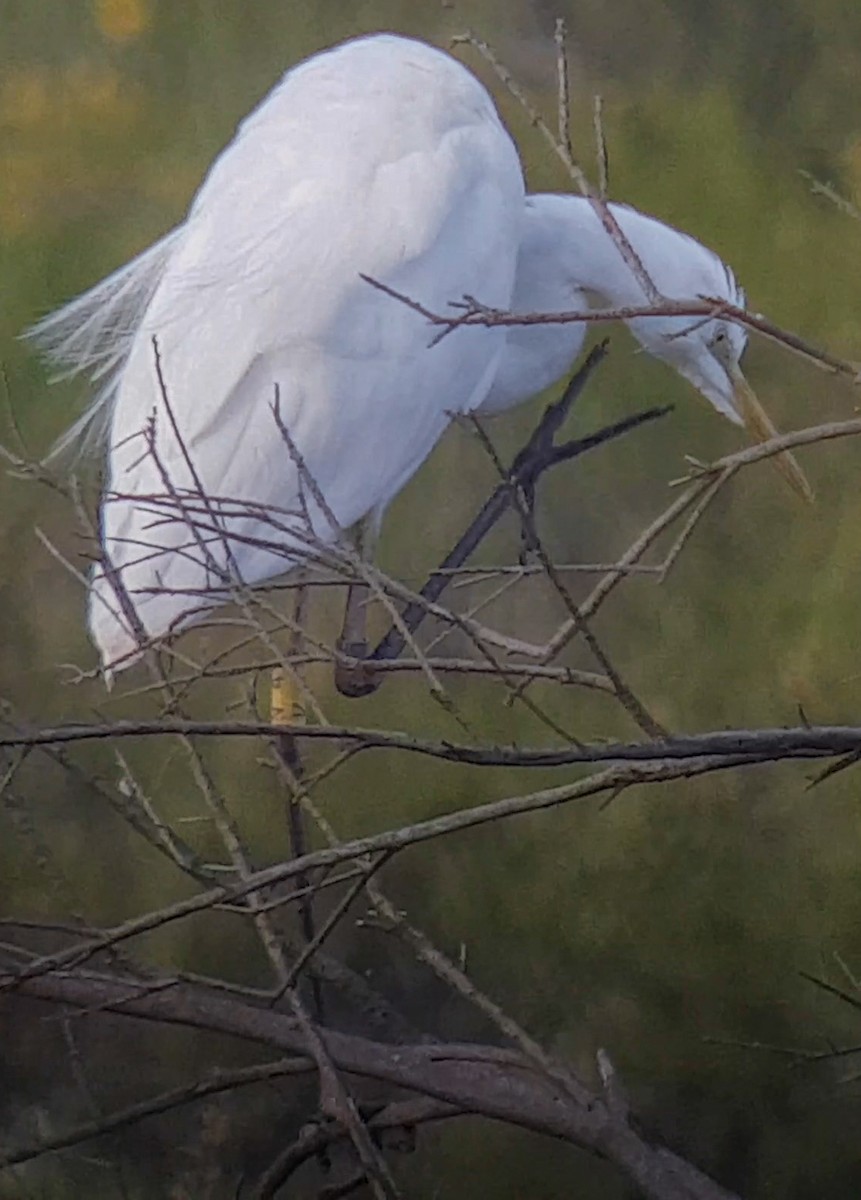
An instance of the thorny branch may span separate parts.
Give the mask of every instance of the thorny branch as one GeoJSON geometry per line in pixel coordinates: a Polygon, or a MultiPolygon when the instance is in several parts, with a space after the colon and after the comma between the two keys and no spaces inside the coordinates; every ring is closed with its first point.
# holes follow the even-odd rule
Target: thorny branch
{"type": "Polygon", "coordinates": [[[71,724],[32,730],[27,733],[0,733],[0,747],[19,748],[121,738],[149,738],[173,735],[204,738],[269,737],[284,729],[299,740],[349,742],[364,750],[381,749],[399,750],[446,761],[482,767],[547,768],[610,762],[688,761],[704,755],[775,762],[786,758],[815,759],[861,751],[861,726],[802,726],[794,728],[722,730],[699,734],[669,736],[645,743],[604,741],[557,747],[491,746],[422,739],[406,733],[344,726],[274,725],[266,722],[172,719],[148,720],[124,720],[95,724],[71,724]]]}
{"type": "MultiPolygon", "coordinates": [[[[339,1071],[420,1094],[462,1113],[478,1114],[567,1141],[613,1161],[645,1197],[661,1200],[732,1200],[731,1194],[665,1148],[644,1139],[615,1107],[584,1087],[584,1100],[578,1102],[516,1052],[475,1045],[388,1046],[328,1030],[324,1036],[326,1052],[339,1071]]],[[[237,1002],[204,989],[185,986],[132,997],[126,981],[66,972],[28,981],[24,986],[28,996],[80,1008],[97,1006],[102,1012],[207,1030],[269,1046],[283,1054],[308,1056],[305,1034],[290,1017],[237,1002]]],[[[448,1116],[443,1108],[433,1115],[448,1116]]]]}
{"type": "Polygon", "coordinates": [[[597,324],[641,318],[686,317],[693,319],[729,319],[759,334],[806,359],[827,372],[847,377],[856,385],[861,379],[861,366],[813,345],[798,335],[775,324],[763,316],[716,297],[704,296],[695,301],[672,301],[661,298],[652,304],[605,309],[600,308],[534,313],[518,313],[484,306],[472,297],[457,303],[457,316],[435,312],[411,297],[367,275],[362,275],[367,283],[407,306],[440,330],[434,342],[464,326],[502,327],[569,324],[574,323],[597,324]]]}

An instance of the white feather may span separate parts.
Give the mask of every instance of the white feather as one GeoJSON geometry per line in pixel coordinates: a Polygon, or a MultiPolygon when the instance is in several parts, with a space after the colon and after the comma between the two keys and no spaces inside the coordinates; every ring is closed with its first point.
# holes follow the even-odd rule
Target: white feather
{"type": "Polygon", "coordinates": [[[183,225],[150,251],[37,328],[35,334],[58,364],[107,380],[84,424],[97,426],[109,416],[108,479],[100,513],[105,568],[94,571],[89,628],[105,664],[129,665],[141,642],[188,625],[238,581],[249,586],[282,572],[304,554],[308,529],[324,544],[367,513],[380,511],[423,461],[455,412],[478,405],[491,383],[505,340],[501,330],[463,329],[430,348],[433,332],[421,316],[360,278],[368,275],[438,311],[469,292],[500,308],[509,305],[525,197],[518,156],[483,86],[451,56],[416,41],[382,35],[349,42],[294,68],[245,122],[210,170],[183,225]],[[326,503],[316,503],[282,437],[272,409],[277,390],[281,420],[326,503]],[[119,579],[130,603],[120,603],[112,581],[119,579]]]}
{"type": "Polygon", "coordinates": [[[58,369],[54,379],[84,374],[100,387],[86,411],[55,444],[47,458],[53,459],[69,451],[85,453],[102,449],[106,443],[112,408],[124,365],[143,315],[157,287],[170,256],[183,232],[182,228],[175,230],[91,289],[35,324],[25,334],[58,369]]]}

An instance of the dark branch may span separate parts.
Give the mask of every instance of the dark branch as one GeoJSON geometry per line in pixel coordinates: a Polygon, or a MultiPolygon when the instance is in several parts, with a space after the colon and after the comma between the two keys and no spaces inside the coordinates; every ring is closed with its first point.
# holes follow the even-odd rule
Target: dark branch
{"type": "Polygon", "coordinates": [[[484,767],[544,768],[616,762],[653,762],[714,756],[768,762],[791,758],[815,759],[861,752],[861,726],[810,726],[712,731],[700,734],[674,736],[650,742],[601,742],[549,747],[485,746],[421,739],[399,731],[385,731],[343,726],[278,725],[248,721],[204,721],[167,717],[156,720],[122,720],[97,724],[74,723],[0,734],[0,747],[34,747],[110,739],[180,735],[195,737],[244,737],[273,736],[286,731],[298,739],[353,743],[363,749],[393,749],[424,755],[441,760],[484,767]]]}
{"type": "Polygon", "coordinates": [[[404,651],[408,637],[416,632],[433,604],[438,601],[452,580],[452,573],[464,565],[513,503],[518,489],[532,499],[539,480],[548,470],[609,442],[671,411],[668,407],[650,409],[610,425],[593,434],[556,445],[554,440],[591,376],[608,352],[605,342],[592,350],[559,399],[547,407],[525,445],[516,456],[504,480],[497,486],[458,541],[413,600],[402,610],[400,626],[393,624],[370,655],[363,659],[357,645],[350,650],[358,661],[351,671],[341,673],[344,693],[351,696],[364,696],[376,690],[382,681],[371,664],[396,660],[404,651]]]}
{"type": "MultiPolygon", "coordinates": [[[[648,1142],[602,1095],[592,1093],[582,1105],[516,1052],[480,1045],[465,1044],[392,1046],[333,1031],[317,1031],[337,1070],[397,1087],[469,1113],[481,1115],[570,1142],[614,1163],[645,1197],[655,1200],[734,1200],[731,1194],[667,1149],[648,1142]]],[[[295,1019],[230,999],[208,989],[185,985],[131,998],[127,981],[66,974],[27,980],[22,993],[42,1000],[176,1025],[217,1032],[266,1045],[283,1053],[307,1057],[308,1047],[295,1019]]]]}

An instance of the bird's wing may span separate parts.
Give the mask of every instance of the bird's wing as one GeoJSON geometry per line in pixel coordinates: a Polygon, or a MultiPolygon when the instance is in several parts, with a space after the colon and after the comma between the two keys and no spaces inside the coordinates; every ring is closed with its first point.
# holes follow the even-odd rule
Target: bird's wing
{"type": "MultiPolygon", "coordinates": [[[[429,349],[434,331],[418,313],[362,279],[367,275],[439,311],[468,293],[500,308],[509,304],[523,207],[523,186],[516,152],[489,104],[447,102],[423,143],[408,126],[413,109],[384,90],[373,100],[386,111],[356,118],[357,92],[325,110],[326,127],[296,125],[295,114],[246,123],[238,141],[217,161],[201,191],[140,326],[118,388],[111,433],[110,490],[102,511],[105,545],[132,590],[200,588],[209,574],[184,522],[157,520],[153,495],[201,490],[233,507],[229,525],[236,572],[249,584],[285,570],[299,508],[309,507],[315,534],[330,542],[336,533],[320,505],[312,504],[272,411],[278,385],[279,416],[341,528],[388,501],[428,454],[448,422],[449,412],[477,404],[489,386],[502,341],[498,330],[461,329],[429,349]],[[282,525],[273,549],[273,521],[282,525]],[[156,373],[156,344],[163,380],[156,373]]],[[[147,631],[157,635],[184,614],[182,597],[164,594],[147,607],[147,631]]],[[[423,104],[430,82],[418,75],[414,103],[423,104]]]]}
{"type": "Polygon", "coordinates": [[[162,464],[185,475],[180,463],[192,456],[205,488],[225,488],[288,507],[295,499],[296,474],[282,470],[271,484],[258,475],[268,458],[283,457],[272,408],[278,384],[280,419],[297,436],[303,454],[345,525],[393,494],[429,451],[453,410],[466,410],[486,388],[503,338],[491,330],[462,330],[430,348],[434,331],[420,315],[362,279],[365,274],[439,312],[468,292],[492,304],[508,304],[519,218],[510,199],[479,170],[459,170],[474,140],[455,130],[436,151],[385,163],[348,192],[324,178],[274,186],[271,206],[257,174],[256,209],[272,216],[241,232],[225,207],[192,213],[184,239],[169,264],[139,330],[118,393],[111,437],[114,475],[125,474],[124,491],[150,489],[134,438],[163,404],[154,362],[156,344],[169,411],[160,416],[162,464]],[[360,461],[366,447],[373,458],[365,472],[360,461]],[[180,441],[166,434],[175,421],[180,441]]]}

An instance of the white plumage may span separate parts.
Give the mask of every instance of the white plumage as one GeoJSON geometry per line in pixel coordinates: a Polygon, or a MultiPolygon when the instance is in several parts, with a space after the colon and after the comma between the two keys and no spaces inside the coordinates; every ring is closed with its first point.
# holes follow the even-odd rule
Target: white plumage
{"type": "MultiPolygon", "coordinates": [[[[87,371],[101,388],[91,408],[63,440],[107,441],[107,479],[100,512],[104,567],[94,569],[89,604],[89,628],[106,667],[126,667],[144,644],[192,623],[240,583],[250,586],[283,572],[306,553],[309,535],[325,543],[369,513],[377,517],[432,449],[455,411],[499,412],[534,395],[567,373],[586,336],[581,324],[458,330],[430,347],[432,331],[419,314],[362,280],[367,275],[439,313],[468,294],[491,306],[525,313],[643,305],[647,296],[589,200],[573,196],[525,195],[518,156],[485,88],[461,65],[442,51],[395,35],[376,35],[343,44],[294,68],[248,118],[213,165],[182,225],[102,283],[35,327],[33,337],[67,372],[87,371]]],[[[762,439],[774,430],[740,372],[745,332],[730,321],[656,317],[627,322],[644,348],[683,374],[722,414],[762,439]]],[[[744,296],[723,261],[694,239],[630,208],[613,204],[612,213],[659,292],[669,299],[694,300],[706,294],[743,306],[744,296]]],[[[795,462],[784,455],[782,466],[797,490],[809,490],[795,462]]]]}
{"type": "Polygon", "coordinates": [[[337,533],[306,483],[312,479],[341,529],[384,507],[424,460],[445,428],[451,411],[465,411],[481,402],[490,386],[505,339],[503,331],[465,328],[431,349],[425,320],[360,278],[364,273],[439,310],[468,292],[504,309],[510,302],[525,197],[518,156],[485,88],[451,56],[424,44],[388,34],[348,42],[295,67],[240,127],[235,139],[214,163],[182,226],[124,269],[36,328],[35,335],[59,363],[104,377],[103,392],[83,425],[109,422],[108,475],[101,511],[103,552],[136,610],[136,620],[118,600],[109,572],[94,571],[89,608],[89,628],[105,664],[127,666],[143,637],[155,638],[189,623],[211,602],[200,591],[222,589],[238,578],[249,586],[285,570],[307,544],[308,518],[315,536],[331,542],[337,533]],[[277,384],[279,418],[308,468],[304,481],[273,413],[277,384]],[[163,369],[164,395],[156,374],[155,337],[163,369]]]}
{"type": "MultiPolygon", "coordinates": [[[[618,309],[648,305],[645,292],[590,201],[582,196],[539,194],[527,196],[512,308],[519,313],[562,312],[593,308],[618,309]]],[[[610,203],[609,210],[658,292],[668,300],[697,301],[700,296],[714,297],[744,308],[745,296],[731,271],[715,253],[688,235],[626,205],[610,203]]],[[[739,424],[743,419],[733,400],[733,385],[723,361],[740,362],[747,340],[743,327],[725,320],[698,321],[679,317],[645,317],[626,322],[645,350],[677,369],[726,417],[739,424]]],[[[501,411],[548,387],[566,373],[582,347],[588,326],[575,324],[510,327],[506,353],[482,411],[501,411]]]]}
{"type": "MultiPolygon", "coordinates": [[[[527,196],[512,307],[519,314],[574,312],[597,308],[613,310],[649,307],[649,297],[618,243],[605,226],[604,215],[592,200],[580,196],[543,194],[527,196]]],[[[740,365],[747,341],[746,329],[730,319],[659,315],[629,318],[626,324],[644,349],[679,372],[728,420],[745,427],[755,441],[765,441],[778,432],[744,377],[740,365]]],[[[666,301],[701,302],[705,296],[744,309],[746,298],[731,269],[711,250],[683,232],[622,204],[611,203],[606,208],[658,294],[666,301]]],[[[566,375],[583,344],[588,326],[574,322],[565,324],[510,326],[506,349],[490,391],[480,405],[480,412],[498,413],[529,398],[566,375]]],[[[789,451],[776,456],[775,464],[796,492],[809,501],[813,494],[805,476],[789,451]]]]}

